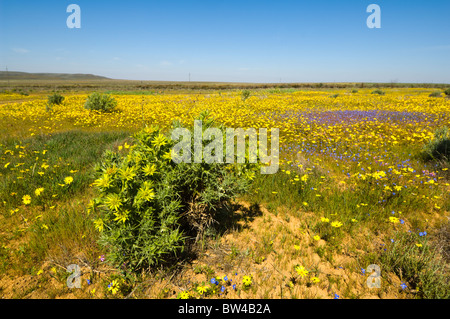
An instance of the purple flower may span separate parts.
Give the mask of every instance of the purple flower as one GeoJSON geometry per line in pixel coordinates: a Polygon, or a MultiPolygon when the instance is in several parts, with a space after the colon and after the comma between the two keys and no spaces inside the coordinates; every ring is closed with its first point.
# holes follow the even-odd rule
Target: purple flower
{"type": "Polygon", "coordinates": [[[404,283],[403,282],[400,286],[402,289],[403,290],[407,288],[407,285],[404,283]]]}
{"type": "Polygon", "coordinates": [[[361,269],[362,274],[365,274],[365,270],[366,269],[362,268],[361,269]]]}
{"type": "Polygon", "coordinates": [[[341,297],[339,295],[335,293],[334,295],[334,299],[338,299],[341,297]]]}
{"type": "Polygon", "coordinates": [[[221,286],[221,292],[224,292],[226,288],[223,286],[221,286]]]}
{"type": "Polygon", "coordinates": [[[236,284],[233,284],[232,287],[235,291],[236,288],[236,284]]]}
{"type": "Polygon", "coordinates": [[[406,222],[402,219],[400,219],[400,223],[403,224],[406,222]]]}
{"type": "Polygon", "coordinates": [[[216,284],[217,286],[218,283],[216,279],[214,278],[212,278],[210,282],[212,283],[210,284],[216,284]]]}

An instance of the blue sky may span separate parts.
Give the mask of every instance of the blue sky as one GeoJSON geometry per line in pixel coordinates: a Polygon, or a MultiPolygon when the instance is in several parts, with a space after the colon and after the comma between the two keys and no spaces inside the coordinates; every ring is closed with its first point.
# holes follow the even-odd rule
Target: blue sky
{"type": "Polygon", "coordinates": [[[450,83],[450,18],[450,1],[363,0],[269,1],[259,0],[160,1],[46,0],[34,1],[0,0],[0,70],[35,72],[89,73],[122,79],[186,81],[191,73],[191,81],[282,82],[392,82],[419,82],[450,83]],[[373,2],[381,7],[381,29],[369,29],[366,24],[367,16],[366,8],[373,2]],[[81,7],[81,29],[69,29],[66,24],[68,5],[74,3],[81,7]]]}

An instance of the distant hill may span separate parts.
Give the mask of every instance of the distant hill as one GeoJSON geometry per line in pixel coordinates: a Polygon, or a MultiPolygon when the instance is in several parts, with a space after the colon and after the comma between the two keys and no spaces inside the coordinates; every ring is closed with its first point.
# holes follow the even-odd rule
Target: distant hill
{"type": "Polygon", "coordinates": [[[109,78],[101,76],[90,74],[78,74],[56,73],[29,73],[25,72],[5,71],[0,71],[0,80],[96,80],[109,79],[109,78]]]}

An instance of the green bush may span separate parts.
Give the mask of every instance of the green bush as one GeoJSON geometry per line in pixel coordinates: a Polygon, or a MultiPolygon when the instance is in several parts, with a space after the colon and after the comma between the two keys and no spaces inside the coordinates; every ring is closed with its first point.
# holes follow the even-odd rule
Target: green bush
{"type": "Polygon", "coordinates": [[[241,94],[241,98],[243,102],[244,101],[250,97],[251,93],[249,90],[243,90],[241,94]]]}
{"type": "Polygon", "coordinates": [[[65,99],[64,96],[61,95],[57,93],[54,94],[48,97],[48,104],[53,104],[60,105],[63,101],[65,99]]]}
{"type": "Polygon", "coordinates": [[[84,106],[86,109],[99,111],[102,112],[112,112],[117,105],[117,101],[114,98],[107,94],[102,94],[95,92],[90,95],[87,99],[84,106]]]}
{"type": "MultiPolygon", "coordinates": [[[[170,152],[175,143],[157,128],[146,128],[135,134],[133,145],[127,154],[106,152],[101,164],[97,165],[95,185],[99,194],[93,201],[92,206],[99,214],[99,218],[94,220],[95,227],[101,231],[100,243],[109,250],[108,258],[114,265],[124,267],[131,272],[170,262],[180,252],[185,248],[186,239],[193,240],[214,223],[216,212],[227,206],[236,195],[248,189],[254,167],[249,164],[191,163],[176,163],[172,161],[170,152]]],[[[210,128],[212,121],[203,122],[203,129],[210,128]]],[[[175,123],[174,128],[180,125],[175,123]]]]}
{"type": "Polygon", "coordinates": [[[385,92],[379,89],[377,89],[373,91],[370,93],[372,94],[385,95],[385,92]]]}
{"type": "Polygon", "coordinates": [[[450,88],[449,88],[445,90],[444,93],[448,96],[450,96],[450,88]]]}
{"type": "Polygon", "coordinates": [[[434,134],[434,138],[425,145],[422,150],[422,154],[425,160],[439,160],[450,161],[450,130],[445,126],[436,130],[434,134]]]}
{"type": "Polygon", "coordinates": [[[441,97],[442,93],[439,91],[435,91],[430,94],[429,93],[429,97],[441,97]]]}

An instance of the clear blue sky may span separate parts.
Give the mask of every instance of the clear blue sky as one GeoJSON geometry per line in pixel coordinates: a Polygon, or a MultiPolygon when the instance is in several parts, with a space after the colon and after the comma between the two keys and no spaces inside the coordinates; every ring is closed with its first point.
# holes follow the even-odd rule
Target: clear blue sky
{"type": "Polygon", "coordinates": [[[354,0],[278,1],[220,0],[197,1],[71,0],[42,0],[36,1],[0,0],[0,70],[35,72],[88,73],[123,79],[186,81],[190,72],[192,81],[287,82],[331,82],[353,81],[450,83],[450,0],[409,1],[403,0],[354,0]],[[66,24],[67,6],[73,2],[81,7],[81,29],[69,29],[66,24]],[[381,7],[381,29],[368,29],[366,7],[373,2],[381,7]]]}

